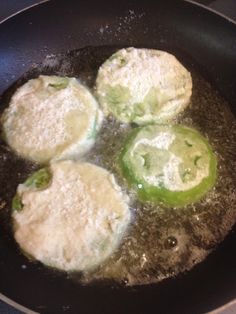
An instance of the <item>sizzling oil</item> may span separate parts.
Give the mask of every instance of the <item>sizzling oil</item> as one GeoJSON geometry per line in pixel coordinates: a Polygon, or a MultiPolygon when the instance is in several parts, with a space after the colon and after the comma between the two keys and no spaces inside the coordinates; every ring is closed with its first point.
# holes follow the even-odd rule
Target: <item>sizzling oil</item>
{"type": "MultiPolygon", "coordinates": [[[[134,191],[130,190],[121,175],[117,163],[117,159],[127,133],[135,126],[122,124],[110,117],[105,120],[94,147],[84,158],[85,160],[106,168],[115,174],[117,180],[125,192],[130,195],[133,221],[128,230],[119,249],[100,267],[81,275],[71,274],[70,278],[87,283],[97,280],[110,279],[130,285],[153,283],[190,269],[205,258],[217,244],[223,240],[236,221],[236,172],[234,171],[236,163],[236,121],[226,102],[192,65],[192,61],[185,64],[185,57],[182,62],[191,72],[193,80],[193,93],[190,106],[178,118],[174,123],[179,123],[196,128],[207,137],[217,155],[218,161],[218,178],[215,188],[206,195],[201,201],[180,209],[170,208],[157,204],[139,202],[134,191]]],[[[6,107],[10,97],[18,86],[22,85],[25,81],[41,74],[48,74],[74,76],[93,89],[98,67],[118,48],[114,47],[89,47],[61,56],[48,56],[41,65],[37,65],[4,94],[2,108],[6,107]]],[[[16,156],[2,141],[0,147],[0,184],[5,187],[1,192],[0,198],[6,205],[5,220],[9,222],[10,212],[10,201],[15,192],[18,183],[22,182],[37,166],[29,163],[16,156]]]]}

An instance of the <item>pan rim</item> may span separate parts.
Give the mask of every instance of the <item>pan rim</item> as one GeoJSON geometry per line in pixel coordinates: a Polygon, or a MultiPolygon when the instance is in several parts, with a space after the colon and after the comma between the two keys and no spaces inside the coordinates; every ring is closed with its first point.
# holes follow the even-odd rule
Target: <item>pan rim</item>
{"type": "Polygon", "coordinates": [[[4,23],[6,21],[19,14],[23,13],[23,12],[28,10],[32,8],[45,3],[50,1],[52,0],[40,0],[40,2],[27,6],[24,8],[19,10],[14,13],[13,13],[2,20],[0,21],[0,25],[4,23]]]}
{"type": "MultiPolygon", "coordinates": [[[[193,0],[184,0],[182,1],[187,2],[207,10],[225,19],[229,22],[235,25],[236,25],[236,20],[235,20],[220,12],[214,9],[203,4],[197,2],[193,0]]],[[[45,1],[49,1],[51,0],[47,0],[45,1]]]]}
{"type": "MultiPolygon", "coordinates": [[[[229,22],[235,25],[236,25],[236,20],[235,20],[220,12],[203,4],[197,2],[193,0],[182,0],[185,2],[195,5],[211,12],[214,14],[223,18],[229,22]]],[[[33,4],[15,12],[15,13],[12,14],[0,21],[0,25],[17,15],[22,13],[32,8],[48,2],[52,2],[54,0],[40,0],[40,2],[33,4]]]]}
{"type": "Polygon", "coordinates": [[[232,310],[234,305],[235,307],[236,303],[236,299],[235,299],[231,301],[230,301],[227,303],[208,313],[209,314],[221,314],[222,312],[223,311],[224,311],[231,308],[232,306],[232,310]]]}
{"type": "Polygon", "coordinates": [[[4,294],[0,293],[0,300],[11,306],[20,311],[21,311],[26,314],[39,314],[39,313],[32,310],[24,306],[5,296],[4,294]]]}

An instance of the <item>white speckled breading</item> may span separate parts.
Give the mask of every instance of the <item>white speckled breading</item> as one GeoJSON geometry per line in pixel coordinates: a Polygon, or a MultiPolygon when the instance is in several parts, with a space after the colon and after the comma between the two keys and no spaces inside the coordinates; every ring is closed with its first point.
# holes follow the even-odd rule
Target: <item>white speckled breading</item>
{"type": "Polygon", "coordinates": [[[38,78],[30,80],[16,91],[11,100],[9,107],[5,110],[1,119],[6,140],[11,147],[20,155],[26,158],[42,163],[46,162],[52,159],[66,159],[83,153],[90,148],[93,143],[96,132],[100,126],[102,119],[102,112],[98,109],[98,105],[91,93],[74,78],[51,76],[39,76],[38,78]]]}
{"type": "Polygon", "coordinates": [[[192,80],[190,74],[173,55],[163,51],[148,49],[142,49],[128,48],[120,50],[113,55],[100,67],[96,81],[97,95],[100,102],[106,115],[110,113],[114,114],[116,118],[123,122],[134,122],[138,124],[143,124],[151,122],[160,123],[166,122],[174,117],[187,106],[190,100],[192,89],[192,80]]]}
{"type": "Polygon", "coordinates": [[[21,185],[18,186],[18,194],[21,198],[23,206],[22,211],[13,211],[13,218],[15,233],[15,238],[23,250],[31,256],[47,265],[68,271],[83,271],[98,265],[111,255],[118,246],[130,221],[130,212],[127,203],[127,197],[123,195],[112,174],[106,170],[97,166],[87,163],[82,163],[70,161],[62,161],[55,163],[51,163],[52,181],[49,187],[43,190],[39,190],[21,185]]]}

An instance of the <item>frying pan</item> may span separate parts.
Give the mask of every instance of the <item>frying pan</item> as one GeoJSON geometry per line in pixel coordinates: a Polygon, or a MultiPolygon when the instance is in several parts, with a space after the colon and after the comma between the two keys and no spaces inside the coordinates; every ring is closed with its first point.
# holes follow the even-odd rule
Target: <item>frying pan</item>
{"type": "MultiPolygon", "coordinates": [[[[178,50],[191,57],[192,62],[198,66],[207,78],[230,104],[232,112],[236,115],[236,25],[223,17],[189,2],[168,0],[162,1],[121,0],[113,2],[106,0],[95,1],[89,0],[57,0],[40,4],[13,17],[0,25],[0,95],[34,64],[40,63],[47,55],[61,53],[87,46],[98,46],[109,45],[152,47],[174,51],[178,50]]],[[[214,309],[236,298],[236,236],[234,229],[209,257],[189,272],[156,284],[135,287],[113,286],[106,283],[83,286],[68,279],[66,274],[51,271],[39,264],[29,262],[18,250],[7,227],[3,209],[0,213],[0,292],[4,300],[8,298],[28,308],[41,313],[138,313],[203,313],[214,309]]],[[[9,181],[14,179],[9,168],[9,181]]]]}

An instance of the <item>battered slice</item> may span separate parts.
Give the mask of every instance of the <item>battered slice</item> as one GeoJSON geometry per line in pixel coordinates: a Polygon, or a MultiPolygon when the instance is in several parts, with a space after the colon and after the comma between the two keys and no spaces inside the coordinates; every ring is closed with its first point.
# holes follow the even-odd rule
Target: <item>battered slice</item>
{"type": "Polygon", "coordinates": [[[101,263],[111,255],[118,246],[130,221],[130,213],[127,203],[127,196],[123,195],[112,174],[106,170],[93,164],[68,161],[61,161],[56,163],[52,163],[49,169],[41,169],[30,177],[25,183],[18,186],[17,193],[13,201],[13,218],[15,239],[23,250],[29,255],[47,265],[66,271],[82,271],[92,268],[101,263]]]}
{"type": "Polygon", "coordinates": [[[5,110],[1,119],[3,131],[7,143],[21,156],[40,163],[45,163],[52,159],[68,159],[82,154],[88,150],[92,145],[102,120],[102,113],[98,108],[98,104],[90,92],[74,78],[51,76],[45,76],[41,75],[38,78],[30,80],[18,89],[11,99],[9,107],[5,110]]]}
{"type": "Polygon", "coordinates": [[[134,122],[141,125],[152,122],[157,123],[162,123],[172,119],[188,105],[192,91],[192,82],[191,75],[181,63],[172,55],[163,51],[148,49],[142,49],[129,48],[120,50],[114,54],[100,67],[96,81],[97,95],[100,102],[106,115],[111,113],[119,120],[126,123],[130,122],[134,122]]]}

